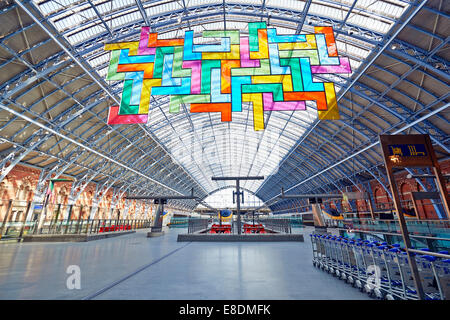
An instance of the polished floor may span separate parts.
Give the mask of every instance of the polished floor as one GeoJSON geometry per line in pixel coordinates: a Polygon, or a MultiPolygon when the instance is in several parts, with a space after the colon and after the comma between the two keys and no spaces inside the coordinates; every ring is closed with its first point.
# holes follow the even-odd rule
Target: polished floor
{"type": "Polygon", "coordinates": [[[165,236],[156,238],[147,238],[144,231],[119,237],[82,243],[42,243],[0,244],[0,299],[157,299],[170,300],[187,299],[191,300],[210,299],[251,299],[260,300],[273,299],[294,300],[311,299],[342,299],[346,300],[369,299],[367,295],[324,272],[313,267],[311,262],[312,254],[308,229],[293,229],[305,234],[305,242],[227,243],[177,243],[176,238],[179,232],[185,233],[187,229],[171,229],[165,236]],[[73,276],[66,271],[70,265],[80,266],[80,289],[71,289],[67,286],[68,278],[73,276]]]}

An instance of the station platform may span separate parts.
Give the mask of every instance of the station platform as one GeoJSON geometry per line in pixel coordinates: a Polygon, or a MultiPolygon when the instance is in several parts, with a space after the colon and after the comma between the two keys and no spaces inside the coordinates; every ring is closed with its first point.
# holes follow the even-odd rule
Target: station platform
{"type": "Polygon", "coordinates": [[[181,243],[176,241],[177,235],[186,231],[181,229],[171,229],[164,237],[147,238],[145,230],[115,238],[82,243],[36,243],[4,244],[0,246],[0,299],[98,299],[102,300],[119,299],[157,299],[170,300],[193,299],[197,300],[208,299],[226,300],[245,299],[267,300],[271,299],[294,300],[311,299],[334,300],[370,299],[367,295],[313,267],[311,244],[308,235],[309,228],[295,229],[295,232],[305,233],[305,242],[227,243],[207,243],[195,242],[181,243]],[[66,282],[69,276],[66,272],[69,265],[76,265],[80,267],[81,289],[67,289],[66,282]]]}

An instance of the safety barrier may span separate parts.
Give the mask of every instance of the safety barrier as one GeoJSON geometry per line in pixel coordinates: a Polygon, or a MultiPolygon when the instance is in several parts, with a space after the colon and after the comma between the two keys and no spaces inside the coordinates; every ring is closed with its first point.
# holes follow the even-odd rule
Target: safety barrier
{"type": "Polygon", "coordinates": [[[23,222],[8,222],[4,227],[5,232],[0,238],[3,240],[13,239],[20,240],[23,236],[33,234],[57,234],[61,235],[66,234],[89,234],[134,230],[144,228],[149,228],[151,224],[151,220],[145,219],[98,219],[92,220],[88,219],[82,220],[66,220],[52,221],[44,222],[40,228],[37,221],[23,222]]]}
{"type": "Polygon", "coordinates": [[[266,219],[262,219],[258,221],[264,225],[266,229],[269,229],[273,231],[284,233],[292,233],[291,225],[291,221],[290,219],[282,218],[268,218],[266,219]]]}
{"type": "Polygon", "coordinates": [[[195,218],[189,218],[188,223],[188,233],[193,233],[202,230],[207,229],[209,223],[209,219],[195,218]]]}
{"type": "MultiPolygon", "coordinates": [[[[379,299],[396,300],[417,300],[418,298],[405,250],[397,244],[389,245],[385,242],[381,243],[345,238],[341,236],[310,234],[313,251],[313,265],[341,279],[367,293],[371,296],[379,299]]],[[[420,278],[427,300],[450,300],[450,261],[448,251],[442,251],[438,253],[420,254],[411,253],[416,261],[420,278]]],[[[414,250],[420,252],[429,251],[428,249],[414,250]]]]}

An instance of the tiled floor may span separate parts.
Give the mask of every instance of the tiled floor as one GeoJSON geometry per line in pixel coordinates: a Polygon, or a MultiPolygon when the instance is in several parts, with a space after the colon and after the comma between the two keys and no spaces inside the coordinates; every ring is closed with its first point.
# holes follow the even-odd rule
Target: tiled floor
{"type": "Polygon", "coordinates": [[[0,299],[79,299],[88,297],[98,299],[231,299],[235,300],[244,299],[370,299],[367,295],[324,272],[313,267],[311,262],[312,256],[309,230],[295,228],[296,232],[305,232],[305,242],[225,243],[176,243],[176,237],[179,232],[185,233],[187,229],[173,229],[163,237],[147,238],[145,232],[84,243],[38,243],[0,244],[0,299]],[[80,267],[81,275],[81,289],[68,289],[66,283],[69,276],[66,272],[69,265],[76,265],[80,267]],[[118,281],[134,273],[136,274],[123,281],[118,281]]]}

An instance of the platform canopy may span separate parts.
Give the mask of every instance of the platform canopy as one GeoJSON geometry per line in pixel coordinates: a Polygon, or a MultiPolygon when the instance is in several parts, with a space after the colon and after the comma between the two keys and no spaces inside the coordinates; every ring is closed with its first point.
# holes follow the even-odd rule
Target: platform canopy
{"type": "MultiPolygon", "coordinates": [[[[282,187],[289,193],[333,193],[374,179],[387,184],[378,142],[378,134],[429,134],[439,158],[448,157],[449,145],[449,74],[448,51],[449,2],[442,0],[417,1],[401,0],[283,0],[221,1],[185,0],[176,1],[138,0],[57,0],[9,1],[0,2],[0,123],[2,180],[12,164],[27,164],[73,177],[80,181],[110,185],[133,194],[190,194],[192,186],[195,194],[202,198],[230,186],[232,182],[211,180],[211,176],[266,176],[263,181],[244,181],[241,186],[253,193],[275,211],[291,206],[296,200],[275,201],[282,187]],[[147,123],[110,125],[107,121],[109,108],[120,103],[124,81],[106,81],[111,52],[103,50],[106,43],[138,41],[142,27],[147,26],[162,39],[183,38],[186,31],[194,31],[194,43],[201,43],[203,30],[239,30],[241,35],[248,36],[250,22],[265,22],[268,28],[276,28],[278,34],[313,34],[315,25],[333,27],[338,54],[349,59],[351,74],[315,74],[314,81],[335,83],[340,120],[318,120],[317,104],[307,101],[305,111],[264,111],[265,130],[254,130],[252,109],[244,102],[242,112],[233,112],[232,122],[222,122],[220,113],[191,113],[185,104],[178,113],[169,113],[169,96],[152,96],[147,123]]],[[[172,205],[191,210],[198,202],[173,200],[172,205]]]]}

